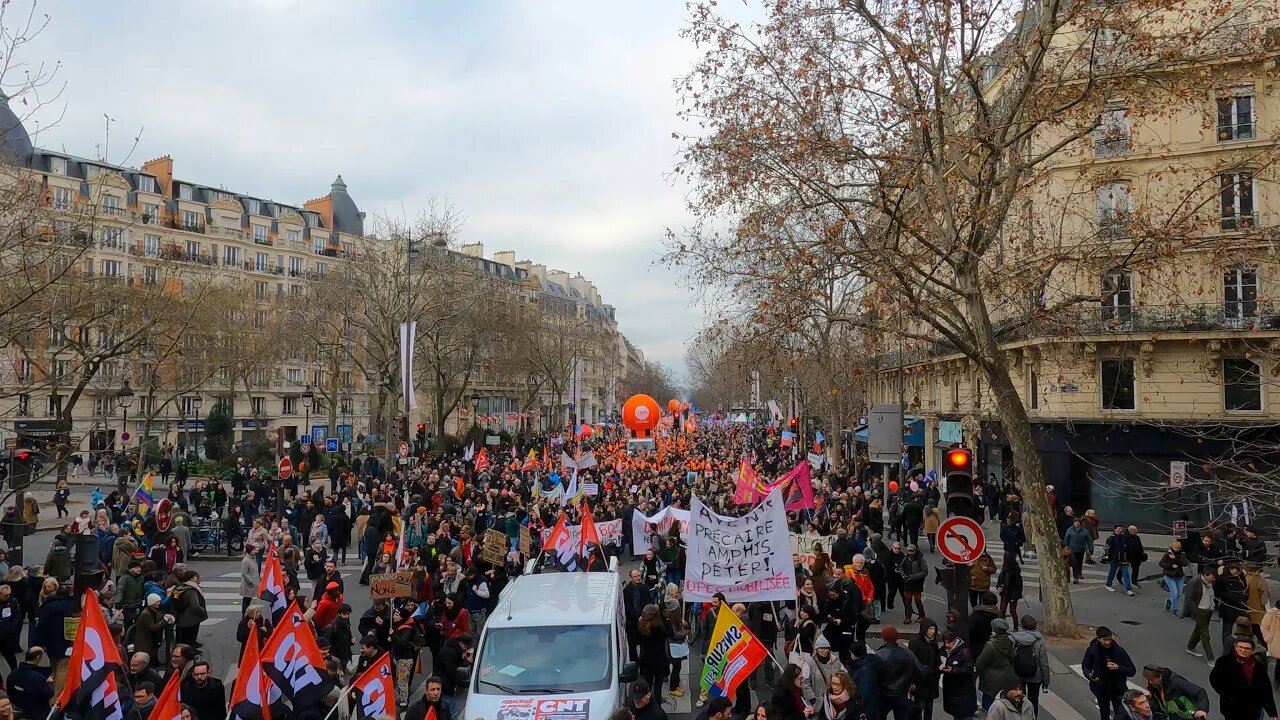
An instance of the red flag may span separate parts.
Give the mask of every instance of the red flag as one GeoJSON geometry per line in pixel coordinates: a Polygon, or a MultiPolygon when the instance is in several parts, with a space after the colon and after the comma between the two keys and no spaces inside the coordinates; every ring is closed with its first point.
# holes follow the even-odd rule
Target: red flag
{"type": "Polygon", "coordinates": [[[249,623],[249,633],[234,684],[230,704],[233,716],[242,720],[270,720],[271,714],[270,708],[280,702],[281,693],[266,676],[261,664],[257,624],[249,623]]]}
{"type": "Polygon", "coordinates": [[[562,511],[555,525],[543,545],[543,550],[557,550],[570,540],[570,534],[567,528],[567,516],[562,511]]]}
{"type": "Polygon", "coordinates": [[[487,452],[487,450],[482,448],[476,456],[474,462],[474,469],[477,473],[482,472],[488,469],[490,462],[487,452]]]}
{"type": "Polygon", "coordinates": [[[181,673],[172,673],[150,715],[148,720],[181,720],[182,710],[179,698],[179,688],[181,680],[181,673]]]}
{"type": "Polygon", "coordinates": [[[535,455],[532,452],[527,458],[521,469],[522,472],[527,472],[537,468],[537,460],[535,455]]]}
{"type": "Polygon", "coordinates": [[[68,720],[123,720],[124,714],[115,673],[121,668],[121,660],[96,594],[91,590],[85,590],[81,619],[78,627],[63,689],[55,702],[68,720]]]}
{"type": "Polygon", "coordinates": [[[394,688],[395,683],[389,653],[386,653],[352,683],[357,717],[363,719],[377,719],[386,716],[396,717],[396,706],[394,688]]]}
{"type": "Polygon", "coordinates": [[[281,622],[277,624],[266,644],[262,648],[262,667],[267,677],[278,686],[294,708],[308,707],[317,703],[333,688],[334,682],[318,670],[324,667],[324,659],[318,647],[315,634],[311,626],[305,619],[295,602],[287,609],[281,622]]]}
{"type": "Polygon", "coordinates": [[[582,519],[580,545],[580,554],[584,559],[583,567],[585,567],[585,559],[590,549],[588,545],[593,544],[598,548],[601,546],[601,541],[589,506],[584,501],[582,512],[582,519]]]}
{"type": "Polygon", "coordinates": [[[273,624],[278,624],[286,609],[286,591],[283,581],[283,575],[279,558],[273,548],[269,553],[263,565],[261,578],[258,588],[257,597],[265,601],[270,609],[273,624]]]}

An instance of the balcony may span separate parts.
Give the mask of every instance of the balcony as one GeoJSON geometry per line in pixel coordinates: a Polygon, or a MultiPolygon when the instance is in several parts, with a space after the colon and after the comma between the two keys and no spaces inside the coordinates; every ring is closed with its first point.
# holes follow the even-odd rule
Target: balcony
{"type": "Polygon", "coordinates": [[[267,237],[258,237],[254,236],[253,240],[255,244],[269,247],[274,246],[274,242],[271,238],[267,237]]]}
{"type": "Polygon", "coordinates": [[[189,224],[174,220],[168,220],[163,223],[164,227],[190,232],[204,234],[207,232],[207,225],[203,223],[189,224]]]}
{"type": "Polygon", "coordinates": [[[103,214],[116,217],[122,217],[131,216],[132,212],[127,207],[101,205],[100,209],[103,214]]]}

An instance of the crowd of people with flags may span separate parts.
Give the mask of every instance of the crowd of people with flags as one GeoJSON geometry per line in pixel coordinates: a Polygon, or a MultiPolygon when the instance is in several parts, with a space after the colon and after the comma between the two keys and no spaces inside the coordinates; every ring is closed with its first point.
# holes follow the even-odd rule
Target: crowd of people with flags
{"type": "MultiPolygon", "coordinates": [[[[14,601],[15,613],[33,619],[27,655],[48,682],[9,684],[8,693],[25,718],[58,711],[68,718],[156,719],[384,717],[443,720],[455,717],[481,630],[504,588],[529,562],[562,570],[609,571],[612,557],[635,562],[623,589],[627,640],[641,673],[626,709],[635,720],[661,720],[663,690],[681,697],[686,657],[698,652],[703,660],[696,706],[709,720],[755,716],[762,720],[853,720],[931,711],[930,681],[956,719],[974,716],[982,651],[1002,619],[960,638],[927,618],[921,592],[928,567],[914,539],[939,496],[928,482],[894,483],[890,498],[871,482],[864,489],[849,466],[833,468],[818,436],[811,451],[772,427],[708,420],[683,432],[659,432],[652,449],[631,450],[623,433],[587,428],[514,446],[491,446],[380,473],[354,472],[332,474],[330,490],[301,488],[278,517],[267,494],[253,492],[261,472],[241,466],[221,503],[244,524],[240,578],[244,612],[236,632],[241,652],[231,688],[201,659],[199,574],[189,568],[181,523],[162,533],[146,518],[156,490],[149,484],[125,504],[137,514],[126,518],[104,506],[93,519],[81,518],[67,532],[98,532],[112,547],[104,556],[105,582],[75,594],[62,577],[33,577],[36,602],[14,601]],[[789,599],[754,600],[709,593],[690,565],[689,514],[730,518],[756,513],[776,497],[786,533],[824,538],[815,548],[771,545],[765,564],[791,588],[789,599]],[[356,617],[346,597],[395,574],[408,584],[356,617]],[[907,649],[886,619],[879,630],[885,646],[873,651],[866,635],[901,599],[905,625],[921,628],[907,649]],[[339,568],[349,547],[363,562],[358,588],[347,587],[339,568]],[[50,630],[78,616],[73,646],[50,630]],[[886,500],[893,509],[887,529],[882,510],[886,500]],[[749,687],[765,702],[753,710],[749,687]]],[[[1012,702],[1004,687],[985,685],[982,694],[1012,702]]],[[[213,495],[213,483],[202,484],[199,493],[213,495]]]]}

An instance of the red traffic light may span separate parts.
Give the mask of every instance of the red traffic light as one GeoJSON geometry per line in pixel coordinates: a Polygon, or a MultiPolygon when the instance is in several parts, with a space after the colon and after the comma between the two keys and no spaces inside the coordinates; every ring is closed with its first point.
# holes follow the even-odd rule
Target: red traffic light
{"type": "Polygon", "coordinates": [[[948,467],[954,469],[963,469],[968,470],[971,466],[971,456],[968,450],[961,449],[953,449],[947,452],[946,458],[948,467]]]}
{"type": "Polygon", "coordinates": [[[32,452],[25,450],[23,450],[16,453],[16,459],[20,461],[29,461],[32,457],[32,452]]]}
{"type": "Polygon", "coordinates": [[[420,422],[417,426],[417,430],[420,432],[424,432],[426,428],[425,424],[420,422]]]}

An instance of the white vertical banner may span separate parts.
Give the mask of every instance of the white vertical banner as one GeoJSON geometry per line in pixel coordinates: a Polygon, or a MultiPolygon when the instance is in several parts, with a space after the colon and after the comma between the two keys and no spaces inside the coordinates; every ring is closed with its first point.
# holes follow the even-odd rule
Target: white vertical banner
{"type": "Polygon", "coordinates": [[[774,488],[762,502],[742,517],[722,516],[710,511],[695,494],[691,506],[684,594],[687,600],[710,601],[715,593],[721,592],[729,602],[746,601],[795,600],[797,593],[794,571],[790,561],[790,542],[781,488],[774,488]]]}
{"type": "Polygon", "coordinates": [[[400,324],[400,363],[402,379],[402,397],[407,399],[409,409],[417,409],[416,397],[413,386],[413,351],[416,341],[416,320],[400,324]]]}
{"type": "Polygon", "coordinates": [[[761,399],[760,396],[760,374],[758,370],[751,370],[751,410],[759,408],[761,399]]]}

